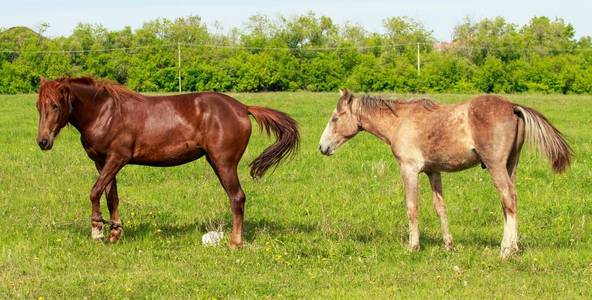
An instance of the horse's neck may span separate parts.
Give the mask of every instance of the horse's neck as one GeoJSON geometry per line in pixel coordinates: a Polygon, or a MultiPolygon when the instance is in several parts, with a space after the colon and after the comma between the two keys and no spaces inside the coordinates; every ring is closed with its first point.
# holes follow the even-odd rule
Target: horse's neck
{"type": "Polygon", "coordinates": [[[379,112],[381,111],[377,111],[373,112],[360,112],[360,122],[363,129],[368,132],[374,135],[385,142],[390,144],[391,133],[394,132],[399,125],[400,121],[400,116],[395,116],[392,112],[388,111],[379,112]]]}
{"type": "Polygon", "coordinates": [[[109,98],[104,96],[104,94],[99,91],[94,87],[73,84],[71,85],[72,101],[72,111],[70,115],[69,122],[83,134],[89,126],[91,126],[103,110],[104,105],[108,105],[109,98]]]}

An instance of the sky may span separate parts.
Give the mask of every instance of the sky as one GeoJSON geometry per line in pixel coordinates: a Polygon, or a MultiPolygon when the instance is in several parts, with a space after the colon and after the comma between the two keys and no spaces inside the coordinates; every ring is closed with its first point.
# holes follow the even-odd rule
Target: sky
{"type": "Polygon", "coordinates": [[[273,17],[280,15],[290,17],[310,12],[331,17],[334,22],[342,25],[346,22],[357,23],[372,32],[383,32],[382,22],[385,18],[393,16],[407,16],[419,21],[428,29],[432,31],[435,38],[441,41],[447,41],[451,39],[454,27],[467,18],[476,21],[490,17],[503,16],[507,21],[520,25],[526,24],[534,16],[560,17],[575,27],[577,37],[592,35],[592,19],[589,14],[592,9],[592,0],[564,0],[560,1],[538,0],[496,0],[492,1],[464,0],[417,0],[413,1],[387,0],[344,1],[326,0],[274,1],[270,0],[252,1],[226,0],[193,1],[181,0],[146,0],[142,1],[108,0],[97,1],[35,0],[3,0],[0,4],[0,28],[9,28],[15,26],[26,26],[34,29],[46,21],[50,26],[45,35],[50,36],[69,35],[79,22],[101,24],[112,30],[118,30],[128,25],[135,29],[141,27],[143,23],[161,17],[172,19],[198,14],[210,28],[216,23],[222,25],[224,33],[233,27],[242,27],[251,15],[264,14],[273,17]]]}

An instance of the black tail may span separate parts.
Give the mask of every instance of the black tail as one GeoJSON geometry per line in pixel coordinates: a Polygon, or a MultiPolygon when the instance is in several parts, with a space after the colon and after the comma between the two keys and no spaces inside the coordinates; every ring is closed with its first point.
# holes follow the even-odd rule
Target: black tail
{"type": "Polygon", "coordinates": [[[269,135],[273,132],[276,138],[276,142],[264,150],[254,161],[249,164],[251,168],[250,175],[254,178],[259,178],[264,175],[267,170],[272,166],[279,164],[283,159],[292,155],[299,148],[299,131],[297,122],[285,113],[268,108],[255,106],[247,106],[248,111],[254,118],[261,128],[269,135]]]}

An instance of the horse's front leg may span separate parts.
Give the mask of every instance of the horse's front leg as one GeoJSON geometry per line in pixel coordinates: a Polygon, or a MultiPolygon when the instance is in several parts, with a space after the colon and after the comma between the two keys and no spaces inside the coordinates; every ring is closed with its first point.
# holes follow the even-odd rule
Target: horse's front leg
{"type": "Polygon", "coordinates": [[[99,170],[100,174],[91,191],[90,197],[92,209],[91,224],[91,232],[92,238],[97,240],[103,238],[103,218],[100,209],[100,199],[103,191],[107,190],[107,195],[108,205],[111,215],[112,221],[114,216],[111,208],[114,208],[116,217],[120,225],[119,217],[117,213],[117,208],[118,200],[116,188],[115,177],[118,171],[122,168],[125,163],[125,160],[115,157],[108,157],[103,165],[98,163],[96,165],[99,170]],[[117,204],[113,205],[113,199],[117,199],[117,204]]]}
{"type": "Polygon", "coordinates": [[[110,233],[108,238],[110,242],[116,242],[122,237],[123,233],[122,223],[118,212],[119,198],[118,198],[116,178],[114,177],[111,183],[107,185],[106,190],[107,206],[109,210],[110,214],[110,233]]]}
{"type": "MultiPolygon", "coordinates": [[[[123,233],[122,224],[118,211],[119,200],[118,196],[117,187],[116,177],[114,176],[113,180],[106,186],[105,191],[107,202],[107,206],[109,210],[110,216],[110,227],[109,242],[117,242],[121,237],[123,233]]],[[[97,169],[100,173],[103,168],[103,165],[97,162],[95,164],[97,169]]]]}
{"type": "Polygon", "coordinates": [[[411,166],[401,165],[401,175],[403,179],[406,196],[406,201],[409,224],[409,251],[418,251],[420,247],[419,238],[419,227],[418,222],[419,212],[418,189],[418,171],[411,166]]]}

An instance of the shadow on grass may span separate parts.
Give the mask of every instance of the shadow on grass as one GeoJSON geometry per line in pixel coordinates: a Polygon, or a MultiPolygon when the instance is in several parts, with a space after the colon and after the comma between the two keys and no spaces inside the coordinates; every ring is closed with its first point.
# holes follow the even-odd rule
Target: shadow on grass
{"type": "MultiPolygon", "coordinates": [[[[165,223],[160,223],[156,225],[154,222],[145,222],[131,226],[126,226],[125,221],[123,225],[124,233],[124,239],[131,241],[137,241],[157,234],[162,237],[181,237],[187,235],[196,234],[201,235],[213,229],[211,222],[203,220],[190,223],[179,224],[165,223]]],[[[246,242],[250,242],[254,240],[258,234],[265,233],[274,236],[286,235],[289,234],[310,233],[318,230],[317,226],[309,224],[297,223],[280,223],[263,219],[245,220],[243,225],[244,231],[244,238],[246,242]]],[[[75,232],[77,235],[90,237],[90,221],[87,227],[79,223],[73,224],[56,226],[57,229],[75,232]]],[[[225,228],[225,234],[229,234],[232,227],[231,221],[227,224],[224,224],[225,228]]],[[[104,225],[104,232],[106,238],[109,233],[109,225],[104,225]]]]}
{"type": "MultiPolygon", "coordinates": [[[[345,233],[338,229],[327,232],[319,225],[313,223],[309,224],[297,222],[280,222],[263,219],[246,219],[244,223],[244,238],[247,243],[253,242],[259,236],[263,234],[271,236],[282,236],[304,234],[318,234],[336,242],[345,241],[351,241],[364,244],[377,242],[392,243],[401,243],[406,246],[407,230],[386,232],[382,230],[361,231],[345,233]]],[[[147,222],[127,226],[124,222],[124,239],[128,241],[137,241],[156,236],[165,237],[182,237],[188,235],[201,235],[212,229],[212,224],[207,219],[194,222],[179,224],[169,223],[165,221],[161,223],[147,222]]],[[[478,248],[488,247],[494,249],[499,248],[501,239],[484,233],[467,233],[461,237],[453,235],[455,244],[478,248]]],[[[53,229],[66,231],[90,239],[90,221],[86,226],[81,222],[54,224],[53,229]]],[[[442,235],[433,233],[420,233],[420,242],[423,249],[443,246],[442,235]]],[[[541,247],[566,248],[573,247],[568,243],[552,243],[552,245],[527,245],[521,244],[520,247],[529,249],[541,247]]],[[[232,226],[229,215],[224,225],[226,234],[230,233],[232,226]]],[[[109,226],[105,224],[104,229],[105,238],[109,233],[109,226]]]]}
{"type": "Polygon", "coordinates": [[[459,240],[459,242],[465,245],[474,246],[487,247],[492,248],[496,248],[500,247],[501,239],[501,235],[498,240],[497,238],[486,234],[472,234],[467,237],[466,235],[460,242],[459,240]]]}
{"type": "MultiPolygon", "coordinates": [[[[481,235],[473,235],[469,237],[464,237],[460,239],[455,236],[453,238],[455,246],[460,245],[473,247],[478,248],[483,248],[487,247],[491,248],[495,248],[499,247],[500,241],[494,239],[490,237],[481,235]]],[[[424,234],[420,236],[420,243],[423,248],[440,247],[444,247],[443,237],[440,235],[432,235],[424,234]]]]}

